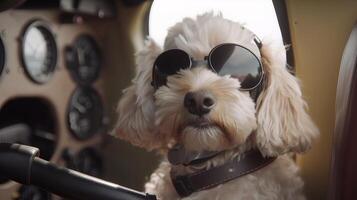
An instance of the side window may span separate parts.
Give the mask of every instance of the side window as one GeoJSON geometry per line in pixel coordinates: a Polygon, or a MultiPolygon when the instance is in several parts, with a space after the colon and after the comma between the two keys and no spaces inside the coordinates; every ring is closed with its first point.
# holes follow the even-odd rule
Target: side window
{"type": "Polygon", "coordinates": [[[267,37],[274,40],[282,43],[283,41],[273,3],[271,0],[192,0],[154,0],[151,9],[149,19],[149,33],[152,38],[160,44],[162,45],[163,43],[169,27],[180,21],[185,17],[193,17],[201,13],[212,11],[216,13],[221,12],[225,18],[245,24],[249,29],[256,33],[259,38],[263,40],[267,37]]]}

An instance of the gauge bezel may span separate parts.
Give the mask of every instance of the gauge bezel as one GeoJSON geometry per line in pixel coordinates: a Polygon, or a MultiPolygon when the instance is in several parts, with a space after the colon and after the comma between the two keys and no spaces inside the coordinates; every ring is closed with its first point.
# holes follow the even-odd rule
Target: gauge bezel
{"type": "MultiPolygon", "coordinates": [[[[23,185],[18,188],[19,197],[15,199],[29,199],[25,197],[27,197],[33,193],[30,192],[35,192],[39,195],[41,195],[41,197],[39,198],[43,199],[42,197],[46,198],[46,200],[52,200],[53,198],[50,192],[47,191],[39,187],[32,185],[23,185]]],[[[37,197],[36,199],[38,199],[37,197]]]]}
{"type": "Polygon", "coordinates": [[[85,86],[93,84],[99,77],[101,72],[102,64],[102,57],[101,52],[99,46],[97,42],[94,37],[88,34],[82,34],[78,36],[77,36],[71,46],[68,46],[65,51],[66,57],[66,63],[67,69],[68,69],[73,80],[78,84],[82,86],[85,86]],[[89,78],[85,80],[80,77],[79,73],[79,69],[80,65],[78,61],[77,49],[78,49],[80,42],[84,42],[83,41],[87,42],[92,47],[92,51],[95,53],[98,60],[98,64],[99,65],[95,66],[95,71],[94,76],[89,78]],[[71,58],[75,57],[75,60],[69,60],[69,56],[71,56],[71,58]]]}
{"type": "Polygon", "coordinates": [[[5,59],[6,53],[5,46],[1,37],[0,38],[0,75],[2,74],[3,70],[5,67],[5,63],[6,57],[5,59]]]}
{"type": "Polygon", "coordinates": [[[56,69],[58,57],[58,51],[54,33],[52,31],[49,24],[45,21],[40,19],[34,19],[29,22],[25,27],[21,38],[20,50],[20,54],[22,65],[26,74],[34,83],[41,84],[47,83],[53,76],[54,73],[56,69]],[[45,39],[47,43],[47,46],[51,52],[51,54],[52,58],[48,60],[50,61],[47,67],[49,67],[49,72],[45,75],[45,79],[40,79],[34,76],[31,72],[29,66],[27,66],[25,59],[24,47],[25,47],[26,38],[29,32],[29,31],[34,28],[38,28],[45,39]]]}
{"type": "Polygon", "coordinates": [[[104,130],[104,125],[103,121],[104,117],[104,107],[102,99],[102,97],[98,92],[97,90],[89,86],[78,86],[73,92],[70,98],[67,111],[67,117],[66,115],[68,129],[74,137],[78,140],[82,141],[87,140],[93,137],[99,133],[100,133],[100,131],[104,130]],[[76,108],[73,107],[73,103],[80,94],[80,93],[84,93],[92,95],[94,95],[96,99],[95,98],[96,103],[97,104],[93,105],[97,107],[94,113],[97,119],[95,122],[96,124],[97,122],[96,126],[89,131],[84,135],[78,133],[74,130],[71,127],[71,120],[70,115],[72,110],[76,108]]]}
{"type": "Polygon", "coordinates": [[[76,152],[68,148],[64,149],[62,153],[62,158],[64,161],[66,167],[94,177],[101,177],[103,170],[103,161],[102,156],[98,148],[96,148],[93,146],[88,146],[83,148],[76,152]],[[86,171],[89,169],[83,168],[84,161],[89,159],[94,162],[90,163],[95,165],[92,165],[90,171],[86,171]],[[97,173],[92,173],[95,172],[97,173]]]}

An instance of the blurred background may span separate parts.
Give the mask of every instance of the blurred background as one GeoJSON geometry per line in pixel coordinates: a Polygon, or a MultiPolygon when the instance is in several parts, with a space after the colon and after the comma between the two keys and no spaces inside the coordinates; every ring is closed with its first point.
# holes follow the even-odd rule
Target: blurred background
{"type": "MultiPolygon", "coordinates": [[[[134,53],[142,48],[145,39],[148,35],[162,45],[168,28],[185,17],[190,17],[207,12],[222,13],[224,17],[243,23],[263,40],[269,38],[289,46],[286,56],[291,70],[300,78],[304,97],[307,101],[311,115],[321,131],[321,135],[310,152],[297,158],[305,184],[305,190],[309,199],[326,199],[328,194],[332,151],[335,125],[335,104],[337,83],[341,60],[345,46],[357,17],[357,2],[352,0],[302,0],[298,1],[288,0],[194,0],[54,0],[50,1],[32,0],[1,0],[0,8],[0,129],[8,131],[26,129],[32,130],[29,137],[11,136],[11,140],[39,147],[43,158],[59,165],[64,166],[126,186],[143,191],[143,184],[161,160],[154,152],[147,152],[110,136],[116,117],[115,109],[123,88],[128,86],[135,72],[135,60],[134,53]]],[[[23,200],[62,199],[33,186],[23,186],[0,176],[0,200],[23,200]]]]}

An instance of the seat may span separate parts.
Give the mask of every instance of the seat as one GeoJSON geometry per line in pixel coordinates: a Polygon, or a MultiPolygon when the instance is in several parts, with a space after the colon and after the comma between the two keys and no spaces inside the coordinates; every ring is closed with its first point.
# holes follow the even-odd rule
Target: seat
{"type": "Polygon", "coordinates": [[[336,113],[334,137],[330,177],[329,192],[329,200],[344,200],[357,199],[357,188],[356,190],[357,182],[357,24],[355,24],[345,47],[342,58],[338,80],[336,99],[336,113]]]}

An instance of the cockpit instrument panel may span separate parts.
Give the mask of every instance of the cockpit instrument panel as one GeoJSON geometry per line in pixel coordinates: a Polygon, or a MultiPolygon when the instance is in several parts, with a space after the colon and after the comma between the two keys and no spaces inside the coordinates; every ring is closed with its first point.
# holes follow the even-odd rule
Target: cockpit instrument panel
{"type": "Polygon", "coordinates": [[[56,43],[54,37],[47,24],[43,21],[38,20],[33,22],[28,25],[23,35],[22,39],[22,43],[21,54],[23,63],[25,70],[30,78],[35,82],[41,84],[47,82],[51,77],[55,69],[57,62],[57,48],[56,43]]]}
{"type": "Polygon", "coordinates": [[[68,121],[70,130],[76,138],[81,140],[88,139],[99,131],[103,124],[103,106],[99,94],[93,89],[89,87],[78,87],[74,92],[70,100],[69,110],[68,115],[68,121]]]}
{"type": "Polygon", "coordinates": [[[72,77],[75,81],[81,85],[88,85],[94,82],[99,76],[101,68],[101,57],[99,49],[97,44],[91,36],[87,35],[81,35],[74,41],[73,45],[66,48],[66,64],[70,72],[72,77]]]}

